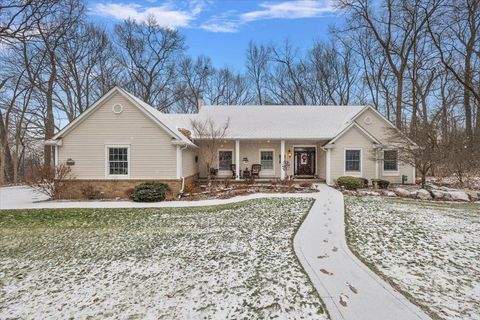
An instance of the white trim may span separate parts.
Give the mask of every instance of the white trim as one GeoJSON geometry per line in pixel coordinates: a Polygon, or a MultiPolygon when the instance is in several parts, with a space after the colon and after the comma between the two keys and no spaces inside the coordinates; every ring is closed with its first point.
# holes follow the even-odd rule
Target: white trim
{"type": "Polygon", "coordinates": [[[224,151],[228,151],[232,152],[232,162],[233,164],[234,156],[234,149],[226,148],[228,149],[217,149],[217,167],[219,176],[222,175],[222,176],[226,176],[227,171],[230,175],[231,177],[231,171],[230,167],[228,170],[221,170],[219,166],[219,152],[224,151]]]}
{"type": "Polygon", "coordinates": [[[413,170],[413,184],[416,184],[416,167],[414,166],[412,166],[413,170]]]}
{"type": "Polygon", "coordinates": [[[183,175],[182,173],[183,165],[183,159],[182,150],[180,145],[177,145],[176,148],[176,177],[177,179],[181,179],[183,175]]]}
{"type": "Polygon", "coordinates": [[[280,174],[281,180],[284,180],[285,178],[285,170],[283,170],[283,165],[285,161],[285,140],[281,140],[280,151],[280,174]]]}
{"type": "Polygon", "coordinates": [[[360,130],[363,134],[374,142],[378,144],[380,144],[382,143],[367,131],[359,125],[357,123],[353,122],[336,135],[333,139],[328,142],[328,144],[332,144],[342,136],[346,133],[353,127],[355,127],[360,130]]]}
{"type": "Polygon", "coordinates": [[[315,149],[315,170],[314,175],[317,176],[318,176],[318,154],[317,145],[292,145],[292,149],[294,161],[293,166],[293,172],[295,176],[295,160],[296,162],[295,155],[295,147],[299,148],[306,147],[314,147],[315,149]]]}
{"type": "Polygon", "coordinates": [[[268,152],[272,152],[273,156],[272,157],[273,168],[271,169],[265,169],[262,167],[260,172],[262,175],[262,172],[264,176],[274,176],[275,174],[275,162],[276,164],[275,157],[275,149],[273,148],[261,148],[258,150],[259,158],[259,162],[261,165],[261,152],[264,151],[268,152]]]}
{"type": "Polygon", "coordinates": [[[128,179],[130,178],[131,170],[131,159],[130,144],[105,144],[105,179],[128,179]],[[127,148],[128,175],[110,175],[109,172],[109,151],[108,153],[109,148],[127,148]]]}
{"type": "Polygon", "coordinates": [[[54,164],[56,168],[59,164],[58,154],[59,155],[58,145],[55,145],[54,148],[54,164]]]}
{"type": "Polygon", "coordinates": [[[374,148],[375,158],[375,179],[379,179],[379,167],[378,150],[379,152],[378,148],[374,148]]]}
{"type": "Polygon", "coordinates": [[[236,175],[235,180],[240,180],[240,142],[241,141],[237,140],[235,142],[235,163],[236,175]]]}
{"type": "Polygon", "coordinates": [[[398,158],[398,151],[399,150],[390,148],[391,149],[383,149],[382,151],[383,155],[382,159],[382,176],[389,177],[387,176],[395,177],[400,175],[400,162],[398,158]],[[387,151],[397,151],[397,169],[396,171],[390,170],[385,171],[384,166],[385,157],[384,152],[387,151]]]}
{"type": "Polygon", "coordinates": [[[359,177],[362,177],[363,171],[363,148],[353,147],[344,147],[344,154],[343,161],[344,175],[359,177]],[[360,171],[346,171],[346,151],[348,150],[359,150],[360,152],[360,171]]]}
{"type": "Polygon", "coordinates": [[[331,153],[332,149],[328,148],[330,149],[326,149],[327,154],[326,155],[326,182],[329,186],[330,185],[332,184],[331,177],[331,153]]]}

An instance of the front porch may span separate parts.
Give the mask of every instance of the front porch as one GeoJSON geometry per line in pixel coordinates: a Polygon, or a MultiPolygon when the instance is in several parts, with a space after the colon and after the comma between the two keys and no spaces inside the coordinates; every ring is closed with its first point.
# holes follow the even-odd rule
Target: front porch
{"type": "MultiPolygon", "coordinates": [[[[300,179],[325,181],[326,175],[326,151],[321,147],[328,141],[316,140],[238,140],[224,140],[216,147],[215,154],[216,161],[214,161],[213,168],[215,171],[214,180],[221,180],[229,178],[237,181],[241,181],[251,176],[252,171],[252,167],[256,168],[260,167],[259,175],[254,177],[257,182],[267,182],[273,179],[278,179],[282,180],[293,179],[298,180],[300,179]]],[[[202,155],[205,147],[200,141],[199,146],[198,169],[200,179],[206,179],[208,174],[206,161],[202,155]]]]}

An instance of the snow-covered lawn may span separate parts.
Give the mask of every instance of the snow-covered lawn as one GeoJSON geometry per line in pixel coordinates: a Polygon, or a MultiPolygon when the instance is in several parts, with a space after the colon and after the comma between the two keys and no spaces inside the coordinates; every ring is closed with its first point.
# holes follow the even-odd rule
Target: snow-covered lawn
{"type": "Polygon", "coordinates": [[[196,208],[110,209],[75,209],[6,211],[0,212],[0,318],[26,318],[30,319],[61,318],[84,318],[215,319],[238,318],[327,319],[319,297],[297,260],[292,247],[293,235],[311,206],[313,200],[294,198],[254,200],[225,206],[196,208]]]}
{"type": "Polygon", "coordinates": [[[447,319],[480,319],[480,204],[433,203],[372,197],[346,197],[347,240],[352,250],[376,271],[388,279],[398,288],[404,292],[436,318],[447,319]]]}

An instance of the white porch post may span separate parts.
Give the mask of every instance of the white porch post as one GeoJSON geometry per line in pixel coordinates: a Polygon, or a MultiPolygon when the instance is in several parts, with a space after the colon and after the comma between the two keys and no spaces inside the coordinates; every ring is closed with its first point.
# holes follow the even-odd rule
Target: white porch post
{"type": "Polygon", "coordinates": [[[177,159],[176,166],[176,178],[180,180],[183,174],[182,171],[182,161],[183,163],[182,156],[182,150],[180,145],[177,145],[176,148],[176,161],[177,159]]]}
{"type": "Polygon", "coordinates": [[[56,168],[59,164],[58,153],[59,155],[58,149],[58,145],[55,144],[54,149],[54,164],[56,168]]]}
{"type": "Polygon", "coordinates": [[[285,161],[285,140],[281,140],[280,161],[280,166],[281,176],[280,174],[281,180],[284,180],[285,178],[285,172],[283,168],[283,165],[285,161]]]}
{"type": "Polygon", "coordinates": [[[329,185],[331,185],[331,149],[327,149],[326,160],[326,183],[329,185]]]}
{"type": "Polygon", "coordinates": [[[237,140],[235,142],[235,164],[236,180],[240,180],[240,142],[241,141],[237,140]]]}
{"type": "Polygon", "coordinates": [[[378,179],[379,177],[379,160],[378,162],[379,151],[377,147],[375,150],[375,179],[378,179]]]}

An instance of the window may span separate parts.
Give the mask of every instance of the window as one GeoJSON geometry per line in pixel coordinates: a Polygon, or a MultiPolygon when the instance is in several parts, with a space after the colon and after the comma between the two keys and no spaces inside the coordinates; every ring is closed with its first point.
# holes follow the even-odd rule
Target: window
{"type": "Polygon", "coordinates": [[[360,172],[361,170],[361,150],[346,150],[345,153],[345,171],[353,171],[360,172]]]}
{"type": "Polygon", "coordinates": [[[396,150],[384,150],[384,171],[398,171],[398,151],[396,150]]]}
{"type": "Polygon", "coordinates": [[[231,170],[232,160],[233,156],[233,152],[231,151],[219,151],[219,170],[231,170]]]}
{"type": "Polygon", "coordinates": [[[128,175],[128,147],[108,147],[108,171],[109,175],[128,175]]]}
{"type": "Polygon", "coordinates": [[[274,169],[274,165],[273,162],[274,156],[273,151],[260,151],[260,161],[262,168],[262,170],[272,170],[274,169]]]}

